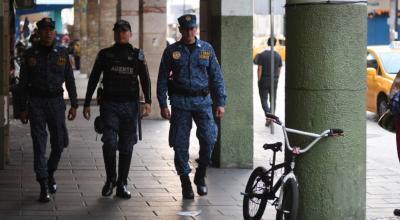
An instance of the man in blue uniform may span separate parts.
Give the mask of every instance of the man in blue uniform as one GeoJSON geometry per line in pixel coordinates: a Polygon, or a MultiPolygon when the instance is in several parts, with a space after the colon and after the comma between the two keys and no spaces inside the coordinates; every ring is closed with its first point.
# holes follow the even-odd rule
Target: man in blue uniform
{"type": "Polygon", "coordinates": [[[55,22],[50,18],[44,18],[37,23],[40,39],[39,43],[34,45],[24,53],[24,56],[20,74],[21,78],[20,82],[21,98],[21,109],[20,120],[25,124],[30,120],[31,134],[33,142],[34,158],[34,169],[36,174],[36,178],[40,185],[41,193],[40,191],[39,202],[47,202],[50,200],[49,193],[55,193],[57,189],[54,174],[57,168],[63,150],[68,144],[68,137],[65,119],[65,112],[66,106],[64,101],[62,84],[65,82],[71,103],[71,107],[68,114],[68,119],[72,120],[76,117],[77,99],[77,95],[73,73],[69,60],[67,50],[61,47],[55,46],[55,22]],[[48,161],[45,157],[46,151],[47,136],[46,125],[50,133],[51,152],[48,161]]]}
{"type": "Polygon", "coordinates": [[[191,170],[188,163],[189,157],[188,151],[190,131],[192,127],[192,120],[194,120],[197,126],[197,136],[199,140],[200,147],[199,156],[199,164],[194,177],[194,182],[197,186],[197,192],[200,196],[206,195],[208,191],[205,180],[206,170],[209,163],[213,147],[217,139],[217,129],[212,110],[212,105],[216,105],[215,116],[219,118],[223,117],[226,97],[222,73],[213,48],[209,43],[200,40],[196,38],[197,27],[195,15],[187,14],[177,18],[180,26],[179,29],[182,35],[182,39],[166,48],[163,54],[159,70],[157,86],[157,95],[161,110],[161,116],[166,119],[170,120],[169,144],[175,151],[174,161],[176,169],[181,181],[183,199],[193,199],[194,195],[189,177],[191,170]],[[171,113],[167,105],[167,91],[172,109],[171,113]]]}
{"type": "Polygon", "coordinates": [[[108,48],[102,49],[98,54],[89,79],[83,114],[86,119],[90,120],[90,105],[91,99],[99,81],[101,74],[103,74],[102,83],[104,87],[100,105],[100,117],[104,125],[102,140],[104,144],[103,147],[103,154],[107,178],[102,191],[102,196],[108,196],[112,195],[114,187],[117,185],[116,196],[127,199],[131,198],[131,195],[127,188],[127,181],[132,155],[133,147],[137,142],[137,129],[139,89],[138,77],[139,77],[145,100],[143,117],[149,115],[151,111],[151,84],[143,51],[133,47],[128,41],[132,36],[130,24],[124,20],[118,20],[113,27],[115,44],[108,48]],[[119,149],[118,180],[116,170],[116,150],[119,149]]]}

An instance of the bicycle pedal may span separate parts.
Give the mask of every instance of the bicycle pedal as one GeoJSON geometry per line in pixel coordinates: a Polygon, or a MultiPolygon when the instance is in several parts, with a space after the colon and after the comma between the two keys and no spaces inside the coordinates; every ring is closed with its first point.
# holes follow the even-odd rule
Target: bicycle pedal
{"type": "Polygon", "coordinates": [[[241,192],[240,194],[243,196],[248,196],[248,193],[241,192]]]}

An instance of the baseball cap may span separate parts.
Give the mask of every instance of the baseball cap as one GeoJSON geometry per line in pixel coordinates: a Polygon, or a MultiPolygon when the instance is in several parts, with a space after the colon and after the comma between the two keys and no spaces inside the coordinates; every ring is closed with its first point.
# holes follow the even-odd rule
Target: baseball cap
{"type": "Polygon", "coordinates": [[[196,18],[196,16],[192,14],[185,14],[178,18],[178,20],[180,27],[185,28],[192,28],[197,27],[196,18]]]}
{"type": "Polygon", "coordinates": [[[121,19],[117,21],[114,25],[113,31],[131,31],[131,27],[129,22],[125,20],[121,19]]]}
{"type": "Polygon", "coordinates": [[[41,28],[49,27],[53,29],[55,28],[55,21],[54,21],[49,17],[44,17],[46,18],[42,18],[39,22],[38,20],[37,25],[38,29],[43,29],[41,28]]]}

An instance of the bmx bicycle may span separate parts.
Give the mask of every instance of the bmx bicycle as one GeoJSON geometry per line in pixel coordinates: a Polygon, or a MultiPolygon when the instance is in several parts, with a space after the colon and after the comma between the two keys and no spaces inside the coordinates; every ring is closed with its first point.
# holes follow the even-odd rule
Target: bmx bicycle
{"type": "Polygon", "coordinates": [[[266,207],[268,200],[272,201],[272,205],[276,207],[276,220],[296,220],[297,216],[299,201],[299,193],[298,182],[294,172],[296,157],[310,150],[317,142],[326,137],[339,136],[343,136],[344,133],[342,129],[328,129],[319,134],[307,132],[295,129],[287,128],[283,125],[277,116],[271,114],[267,114],[267,119],[282,127],[286,147],[292,156],[291,161],[276,164],[276,154],[278,151],[282,151],[282,142],[278,142],[271,144],[264,144],[263,147],[266,150],[273,150],[273,156],[271,166],[268,170],[261,166],[254,169],[249,178],[243,195],[243,216],[245,220],[257,220],[261,219],[266,207]],[[314,138],[308,145],[301,149],[300,147],[290,145],[288,133],[293,133],[314,138]],[[274,177],[276,171],[281,169],[285,167],[285,171],[274,184],[274,177]],[[276,194],[279,190],[280,192],[278,198],[276,194]]]}

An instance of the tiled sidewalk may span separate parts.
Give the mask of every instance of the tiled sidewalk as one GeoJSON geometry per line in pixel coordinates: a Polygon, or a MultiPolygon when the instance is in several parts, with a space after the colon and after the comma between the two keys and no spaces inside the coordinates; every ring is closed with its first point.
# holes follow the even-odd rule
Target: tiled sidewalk
{"type": "MultiPolygon", "coordinates": [[[[32,163],[33,159],[29,126],[22,125],[19,121],[11,121],[11,163],[7,166],[6,170],[0,171],[0,219],[4,220],[15,219],[44,220],[51,219],[71,219],[76,220],[83,219],[87,220],[92,219],[194,219],[190,217],[181,217],[176,214],[180,211],[203,211],[196,219],[218,220],[229,219],[241,219],[241,198],[240,193],[244,188],[244,183],[248,177],[250,170],[244,170],[210,169],[208,173],[209,196],[201,197],[196,196],[195,201],[182,201],[181,196],[180,182],[173,165],[173,152],[167,144],[168,122],[155,120],[146,120],[143,124],[143,141],[138,143],[135,147],[129,178],[129,187],[133,196],[129,201],[113,197],[107,198],[101,197],[101,190],[105,177],[100,138],[96,136],[92,128],[92,121],[88,122],[78,115],[77,120],[68,123],[70,138],[70,146],[64,151],[56,177],[59,189],[49,204],[41,204],[36,201],[39,190],[38,184],[35,180],[32,163]]],[[[191,161],[193,162],[198,151],[197,141],[193,139],[194,145],[191,149],[191,161]]]]}
{"type": "MultiPolygon", "coordinates": [[[[38,184],[35,180],[32,163],[33,159],[29,126],[23,125],[18,121],[11,121],[11,162],[4,170],[0,171],[0,220],[7,220],[89,220],[93,219],[106,220],[120,219],[127,220],[160,219],[170,220],[181,219],[216,220],[229,220],[242,219],[242,193],[251,170],[247,169],[209,169],[207,181],[209,185],[209,195],[204,197],[196,196],[194,201],[182,201],[181,196],[179,179],[176,174],[173,163],[173,152],[167,144],[169,122],[159,120],[144,120],[143,125],[143,141],[139,142],[135,147],[129,178],[129,188],[134,196],[129,201],[113,197],[105,198],[100,195],[105,176],[104,166],[102,157],[100,136],[96,137],[92,127],[93,122],[84,120],[79,113],[76,120],[68,123],[70,138],[70,146],[65,149],[56,177],[59,188],[49,204],[41,204],[36,201],[39,190],[38,184]],[[180,211],[198,211],[202,213],[195,217],[184,217],[176,215],[180,211]]],[[[382,134],[373,121],[368,121],[368,153],[367,198],[367,219],[400,219],[393,216],[393,209],[400,207],[400,178],[399,165],[397,159],[393,154],[394,138],[393,134],[382,134]]],[[[255,125],[255,165],[262,165],[267,155],[261,148],[267,129],[261,125],[255,125]]],[[[192,166],[196,166],[194,160],[197,156],[198,150],[198,144],[193,131],[192,135],[190,155],[192,166]]],[[[272,207],[268,206],[263,219],[274,219],[275,213],[272,207]]],[[[97,113],[97,108],[93,108],[93,118],[97,113]]],[[[279,131],[276,136],[269,139],[279,139],[279,131]]]]}

